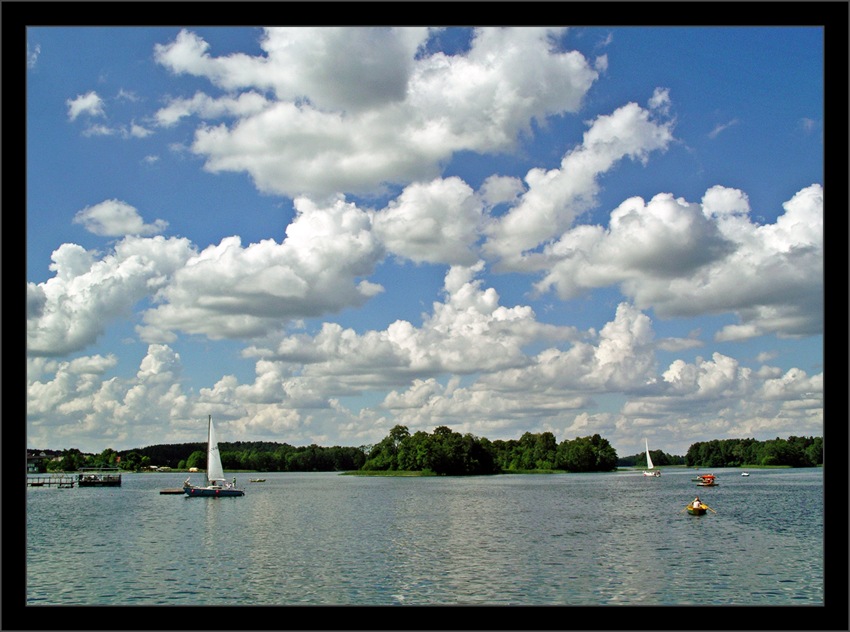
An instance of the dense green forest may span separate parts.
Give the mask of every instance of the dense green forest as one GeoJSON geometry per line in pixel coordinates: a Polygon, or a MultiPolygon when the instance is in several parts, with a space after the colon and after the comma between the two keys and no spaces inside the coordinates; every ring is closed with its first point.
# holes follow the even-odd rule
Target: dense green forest
{"type": "MultiPolygon", "coordinates": [[[[558,442],[552,432],[534,433],[526,432],[517,440],[490,440],[456,432],[445,426],[438,427],[431,433],[420,431],[411,434],[406,426],[396,425],[381,442],[372,446],[348,447],[293,446],[274,442],[240,442],[219,444],[224,469],[268,472],[281,471],[412,471],[448,475],[466,475],[555,470],[571,472],[602,472],[615,470],[619,467],[641,467],[645,462],[645,452],[620,459],[608,441],[597,434],[558,442]]],[[[667,454],[660,450],[651,450],[650,454],[655,466],[721,467],[766,466],[810,467],[823,464],[823,441],[821,437],[793,437],[761,441],[753,439],[730,439],[693,443],[684,457],[667,454]]],[[[158,445],[122,451],[107,449],[99,454],[85,454],[76,449],[58,451],[44,450],[28,450],[28,454],[44,454],[61,459],[45,461],[40,467],[44,471],[75,471],[81,467],[117,467],[129,471],[140,471],[151,466],[185,469],[206,467],[206,443],[187,443],[158,445]]]]}
{"type": "MultiPolygon", "coordinates": [[[[737,467],[749,465],[774,466],[809,467],[823,465],[823,437],[802,437],[790,436],[787,440],[778,438],[765,441],[757,441],[753,439],[738,439],[716,440],[695,443],[690,446],[685,457],[685,464],[690,467],[737,467]]],[[[655,452],[649,451],[653,458],[655,452]]]]}
{"type": "Polygon", "coordinates": [[[419,430],[411,435],[405,426],[396,425],[387,437],[369,451],[368,458],[361,469],[369,471],[419,471],[453,475],[491,474],[527,470],[564,470],[573,472],[608,471],[616,469],[617,454],[608,441],[597,435],[557,443],[555,436],[550,432],[535,434],[526,431],[519,440],[490,440],[456,432],[445,426],[437,427],[431,434],[419,430]]]}

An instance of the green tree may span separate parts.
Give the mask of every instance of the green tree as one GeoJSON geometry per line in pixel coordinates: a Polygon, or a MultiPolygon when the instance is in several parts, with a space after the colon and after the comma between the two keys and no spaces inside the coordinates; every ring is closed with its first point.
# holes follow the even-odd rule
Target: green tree
{"type": "Polygon", "coordinates": [[[596,471],[610,471],[615,470],[618,458],[616,451],[607,440],[603,438],[598,434],[594,434],[591,438],[591,443],[594,449],[596,457],[596,463],[595,465],[596,471]]]}
{"type": "Polygon", "coordinates": [[[82,454],[80,450],[74,448],[62,451],[62,458],[59,462],[59,470],[67,472],[73,472],[84,466],[85,468],[86,461],[86,457],[82,454]]]}
{"type": "Polygon", "coordinates": [[[389,435],[383,439],[380,443],[373,447],[369,454],[368,458],[364,464],[363,469],[380,471],[401,469],[398,463],[398,454],[402,444],[410,435],[407,427],[401,425],[397,425],[390,430],[389,435]]]}
{"type": "Polygon", "coordinates": [[[616,470],[618,458],[616,452],[607,440],[603,438],[597,433],[589,437],[577,438],[571,441],[566,440],[559,444],[556,453],[556,467],[573,472],[610,471],[616,470]]]}
{"type": "Polygon", "coordinates": [[[140,467],[142,456],[136,451],[131,451],[124,456],[121,461],[121,468],[130,471],[138,471],[140,467]]]}
{"type": "Polygon", "coordinates": [[[573,472],[586,472],[593,471],[596,463],[596,456],[592,445],[589,438],[577,438],[571,441],[565,440],[559,445],[557,453],[557,464],[559,469],[563,469],[573,472]]]}
{"type": "Polygon", "coordinates": [[[197,451],[192,452],[186,460],[186,464],[187,468],[193,468],[206,469],[206,452],[199,450],[195,450],[197,451]]]}
{"type": "Polygon", "coordinates": [[[807,462],[809,466],[823,465],[823,439],[820,437],[816,437],[812,439],[804,450],[807,462]]]}

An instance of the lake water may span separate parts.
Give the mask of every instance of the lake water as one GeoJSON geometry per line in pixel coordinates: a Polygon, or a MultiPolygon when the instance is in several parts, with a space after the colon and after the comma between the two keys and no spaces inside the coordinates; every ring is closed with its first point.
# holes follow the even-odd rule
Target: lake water
{"type": "Polygon", "coordinates": [[[665,470],[660,478],[644,478],[639,471],[593,474],[402,478],[343,476],[336,473],[263,473],[264,483],[248,483],[249,474],[236,474],[245,497],[214,499],[159,494],[160,489],[180,487],[186,474],[124,474],[122,488],[28,488],[26,494],[26,605],[431,605],[720,605],[775,606],[824,604],[824,509],[822,468],[785,470],[753,470],[748,478],[735,469],[713,470],[721,484],[713,488],[696,487],[694,470],[665,470]],[[692,517],[682,509],[697,493],[716,512],[692,517]]]}

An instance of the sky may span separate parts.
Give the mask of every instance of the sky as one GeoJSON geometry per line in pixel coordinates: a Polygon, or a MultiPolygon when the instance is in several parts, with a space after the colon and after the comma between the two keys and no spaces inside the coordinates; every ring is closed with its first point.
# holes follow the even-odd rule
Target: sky
{"type": "Polygon", "coordinates": [[[273,441],[292,445],[367,446],[381,441],[396,424],[430,433],[439,426],[493,440],[551,431],[559,442],[599,433],[624,457],[651,449],[682,455],[699,440],[823,436],[824,274],[824,29],[813,27],[279,27],[56,27],[28,27],[26,85],[26,260],[27,448],[93,451],[205,440],[207,415],[212,415],[221,441],[273,441]]]}

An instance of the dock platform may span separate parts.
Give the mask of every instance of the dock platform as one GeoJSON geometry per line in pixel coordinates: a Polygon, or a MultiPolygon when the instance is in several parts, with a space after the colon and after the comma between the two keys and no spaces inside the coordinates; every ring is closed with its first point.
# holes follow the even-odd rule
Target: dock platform
{"type": "Polygon", "coordinates": [[[46,487],[73,488],[75,485],[75,480],[71,475],[50,475],[28,476],[26,485],[29,487],[46,487]]]}
{"type": "Polygon", "coordinates": [[[122,482],[121,470],[118,468],[79,468],[77,478],[77,483],[79,487],[120,487],[122,482]]]}

